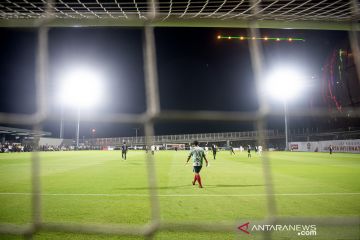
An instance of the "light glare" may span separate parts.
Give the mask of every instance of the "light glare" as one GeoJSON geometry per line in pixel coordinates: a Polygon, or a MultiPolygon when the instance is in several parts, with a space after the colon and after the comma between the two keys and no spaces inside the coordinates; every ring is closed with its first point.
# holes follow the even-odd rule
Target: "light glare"
{"type": "Polygon", "coordinates": [[[303,89],[303,83],[302,85],[303,78],[301,73],[297,71],[290,69],[286,69],[285,66],[283,70],[278,70],[269,75],[267,83],[267,90],[271,96],[278,99],[285,100],[296,98],[303,89]]]}
{"type": "Polygon", "coordinates": [[[64,75],[64,79],[62,79],[61,94],[60,98],[62,103],[69,106],[80,107],[88,107],[93,106],[99,103],[101,99],[102,88],[101,83],[101,79],[98,72],[95,72],[90,69],[76,69],[78,70],[70,71],[64,75]]]}

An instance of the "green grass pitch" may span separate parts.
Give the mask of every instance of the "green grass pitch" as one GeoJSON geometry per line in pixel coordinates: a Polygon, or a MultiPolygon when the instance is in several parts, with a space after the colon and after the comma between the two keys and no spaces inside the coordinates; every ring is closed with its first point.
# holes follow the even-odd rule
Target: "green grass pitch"
{"type": "MultiPolygon", "coordinates": [[[[52,222],[107,224],[144,224],[150,221],[150,206],[145,151],[129,151],[127,161],[122,161],[120,151],[80,151],[78,152],[55,152],[41,153],[42,213],[43,222],[52,222]]],[[[207,154],[211,165],[201,171],[204,189],[190,185],[193,178],[191,164],[184,166],[188,152],[184,151],[161,151],[155,153],[155,160],[161,216],[161,220],[175,222],[203,222],[208,223],[225,222],[234,223],[234,232],[199,232],[195,233],[168,231],[158,232],[153,239],[262,239],[263,235],[258,232],[248,235],[236,229],[236,223],[264,218],[267,214],[265,187],[261,158],[253,153],[253,158],[249,159],[246,152],[230,155],[229,151],[219,152],[216,160],[212,160],[212,154],[207,154]]],[[[303,153],[285,152],[270,152],[270,157],[278,216],[298,216],[315,217],[343,216],[360,217],[360,155],[354,154],[303,153]]],[[[21,224],[28,223],[31,218],[31,196],[27,194],[31,191],[30,169],[31,153],[0,154],[0,223],[12,223],[21,224]]],[[[360,239],[359,226],[336,227],[318,226],[316,236],[302,237],[291,231],[273,233],[273,239],[360,239]]],[[[127,237],[41,232],[34,239],[144,239],[139,237],[127,237]]],[[[20,239],[21,236],[0,235],[0,239],[20,239]]]]}

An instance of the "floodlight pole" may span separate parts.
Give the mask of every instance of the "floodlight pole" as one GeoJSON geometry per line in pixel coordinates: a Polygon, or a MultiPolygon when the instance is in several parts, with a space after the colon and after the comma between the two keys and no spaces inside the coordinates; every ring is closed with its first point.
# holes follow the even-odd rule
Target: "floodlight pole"
{"type": "Polygon", "coordinates": [[[60,127],[60,132],[59,136],[60,134],[60,139],[63,139],[64,128],[63,113],[63,104],[61,104],[61,112],[60,127]]]}
{"type": "Polygon", "coordinates": [[[287,103],[285,98],[283,102],[284,106],[284,114],[285,130],[285,143],[286,143],[285,147],[285,151],[289,150],[288,149],[288,131],[287,116],[287,103]]]}
{"type": "Polygon", "coordinates": [[[135,130],[136,135],[135,142],[136,143],[137,143],[137,139],[138,133],[137,135],[139,128],[134,128],[135,130]]]}
{"type": "Polygon", "coordinates": [[[79,137],[80,121],[80,107],[78,107],[77,117],[77,121],[76,134],[76,146],[78,150],[79,147],[79,137]]]}

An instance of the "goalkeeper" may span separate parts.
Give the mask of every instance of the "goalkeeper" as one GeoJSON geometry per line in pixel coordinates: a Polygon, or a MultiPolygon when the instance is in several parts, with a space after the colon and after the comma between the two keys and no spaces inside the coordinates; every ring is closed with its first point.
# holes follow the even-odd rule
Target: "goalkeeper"
{"type": "Polygon", "coordinates": [[[194,144],[194,146],[190,152],[186,162],[186,165],[189,161],[191,157],[193,161],[193,172],[195,173],[194,178],[195,179],[191,182],[194,186],[197,180],[201,189],[202,187],[202,186],[200,174],[201,168],[202,168],[203,160],[204,159],[206,163],[206,166],[208,166],[208,161],[206,158],[203,148],[199,147],[198,145],[199,145],[198,141],[194,141],[193,146],[194,144]]]}

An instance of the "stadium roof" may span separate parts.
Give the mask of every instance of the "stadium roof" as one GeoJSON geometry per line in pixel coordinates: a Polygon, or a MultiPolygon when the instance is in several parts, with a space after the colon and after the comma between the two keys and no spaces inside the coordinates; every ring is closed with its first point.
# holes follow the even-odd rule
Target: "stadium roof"
{"type": "Polygon", "coordinates": [[[32,136],[32,137],[36,136],[40,137],[41,136],[50,136],[51,134],[50,132],[38,131],[25,129],[15,128],[6,127],[0,126],[0,135],[4,134],[6,135],[23,136],[32,136]]]}
{"type": "Polygon", "coordinates": [[[291,0],[264,0],[260,1],[252,0],[214,0],[210,1],[184,0],[161,0],[155,1],[137,0],[119,1],[97,0],[69,0],[65,1],[59,0],[48,1],[44,0],[29,1],[25,0],[5,1],[0,1],[0,27],[29,27],[44,23],[45,19],[48,26],[142,26],[146,23],[156,26],[205,27],[248,27],[250,21],[256,20],[258,27],[267,28],[295,28],[345,30],[354,29],[354,26],[359,27],[360,16],[359,12],[360,4],[355,0],[291,0]],[[47,2],[53,2],[53,4],[47,7],[47,2]]]}

